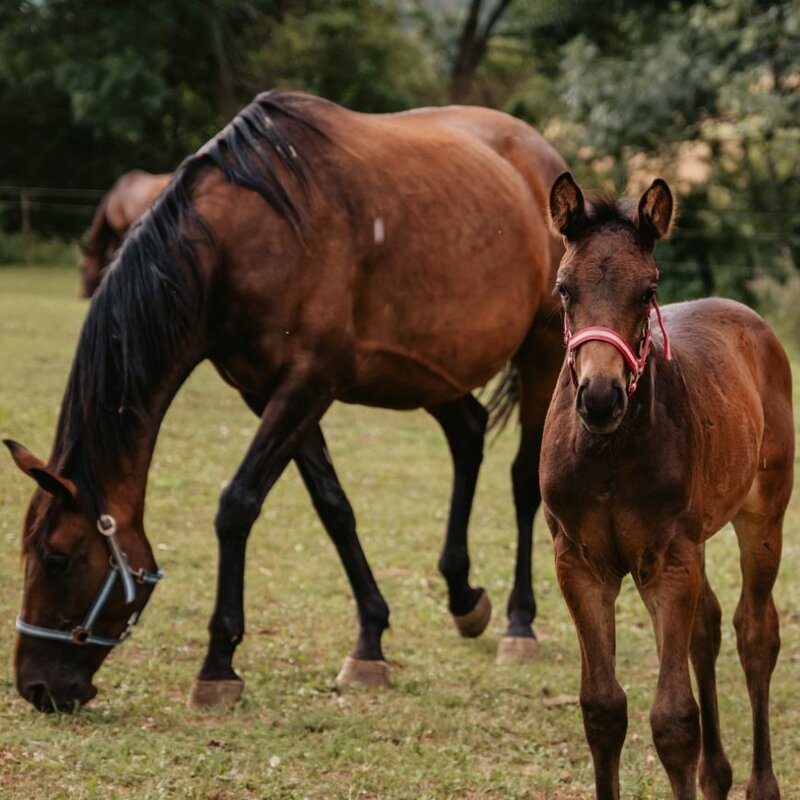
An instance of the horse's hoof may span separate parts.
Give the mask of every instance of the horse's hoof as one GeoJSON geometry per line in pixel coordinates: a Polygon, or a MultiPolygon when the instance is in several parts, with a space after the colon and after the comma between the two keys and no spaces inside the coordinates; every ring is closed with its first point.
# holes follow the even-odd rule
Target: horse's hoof
{"type": "Polygon", "coordinates": [[[500,641],[495,664],[499,665],[522,664],[531,662],[535,660],[538,654],[538,642],[536,638],[529,637],[504,636],[500,641]]]}
{"type": "Polygon", "coordinates": [[[241,680],[208,680],[196,679],[187,701],[187,709],[194,710],[216,707],[227,707],[236,703],[241,697],[245,683],[241,680]]]}
{"type": "Polygon", "coordinates": [[[389,665],[384,660],[370,660],[355,658],[347,655],[341,670],[336,679],[336,686],[341,687],[355,687],[373,689],[384,689],[389,687],[389,665]]]}
{"type": "Polygon", "coordinates": [[[458,631],[462,637],[473,638],[477,637],[483,633],[487,626],[491,618],[492,608],[487,592],[481,588],[481,593],[475,606],[469,613],[462,615],[454,615],[453,620],[458,631]]]}

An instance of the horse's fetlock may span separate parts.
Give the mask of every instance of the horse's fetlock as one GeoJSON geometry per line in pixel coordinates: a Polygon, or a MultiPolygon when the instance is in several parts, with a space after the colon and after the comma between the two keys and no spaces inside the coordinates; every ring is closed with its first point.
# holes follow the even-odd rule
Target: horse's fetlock
{"type": "Polygon", "coordinates": [[[438,568],[441,574],[447,579],[453,579],[468,575],[470,567],[470,560],[467,552],[465,548],[449,549],[444,551],[441,556],[438,564],[438,568]]]}

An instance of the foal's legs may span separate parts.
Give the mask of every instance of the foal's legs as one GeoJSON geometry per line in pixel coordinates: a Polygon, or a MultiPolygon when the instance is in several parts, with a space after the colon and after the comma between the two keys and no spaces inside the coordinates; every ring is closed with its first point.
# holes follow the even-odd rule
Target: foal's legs
{"type": "Polygon", "coordinates": [[[467,545],[467,529],[479,471],[483,456],[484,435],[488,417],[486,410],[471,394],[455,401],[426,409],[437,421],[444,431],[452,456],[454,468],[453,489],[445,542],[439,561],[439,568],[447,583],[449,598],[449,608],[461,636],[475,637],[483,632],[491,617],[491,604],[483,587],[471,587],[469,583],[470,562],[467,545]]]}
{"type": "MultiPolygon", "coordinates": [[[[609,576],[601,577],[594,572],[566,536],[559,533],[554,538],[557,579],[576,626],[581,652],[581,678],[580,699],[586,736],[591,752],[594,765],[597,800],[620,800],[619,773],[620,756],[627,729],[627,702],[625,693],[615,678],[615,601],[619,591],[621,579],[609,576]]],[[[557,523],[551,523],[551,530],[556,530],[557,523]]]]}
{"type": "Polygon", "coordinates": [[[290,373],[273,393],[263,412],[260,425],[243,461],[233,478],[222,494],[215,524],[219,546],[219,560],[216,605],[209,625],[210,639],[208,652],[189,700],[189,705],[195,707],[236,700],[241,693],[242,683],[232,666],[233,655],[244,634],[244,613],[243,602],[246,541],[267,494],[303,441],[310,427],[316,424],[332,401],[331,390],[301,370],[290,373]]]}
{"type": "Polygon", "coordinates": [[[769,722],[769,692],[771,676],[777,660],[780,644],[778,617],[772,594],[780,563],[783,513],[777,518],[742,509],[733,520],[740,548],[740,561],[743,579],[741,597],[734,616],[739,656],[745,672],[753,719],[753,755],[752,770],[747,789],[747,800],[778,800],[780,793],[772,765],[769,722]]]}
{"type": "Polygon", "coordinates": [[[327,449],[321,428],[314,424],[296,456],[295,460],[320,518],[336,548],[354,592],[359,615],[360,631],[356,646],[348,658],[337,680],[342,684],[381,686],[387,685],[388,668],[381,649],[381,635],[389,624],[389,609],[375,581],[360,544],[356,531],[356,520],[349,502],[339,482],[327,449]]]}
{"type": "Polygon", "coordinates": [[[701,746],[699,711],[692,692],[689,670],[690,641],[695,634],[694,621],[702,580],[700,555],[697,544],[678,534],[671,545],[657,574],[645,585],[638,586],[653,621],[660,665],[656,694],[650,715],[654,744],[670,780],[674,797],[678,800],[694,800],[696,793],[697,770],[701,746]]]}
{"type": "Polygon", "coordinates": [[[732,783],[732,770],[721,744],[715,670],[715,663],[720,649],[721,637],[720,627],[721,613],[719,602],[708,582],[703,564],[703,580],[694,621],[690,649],[691,659],[697,681],[700,703],[702,744],[699,771],[700,784],[706,800],[726,800],[732,783]]]}
{"type": "Polygon", "coordinates": [[[533,528],[535,514],[541,502],[538,469],[544,422],[557,376],[563,361],[562,333],[560,325],[535,329],[518,353],[515,360],[518,369],[520,399],[520,445],[511,472],[518,538],[513,586],[507,604],[508,627],[498,649],[497,660],[499,664],[528,661],[537,655],[537,643],[532,627],[536,612],[532,578],[533,528]]]}

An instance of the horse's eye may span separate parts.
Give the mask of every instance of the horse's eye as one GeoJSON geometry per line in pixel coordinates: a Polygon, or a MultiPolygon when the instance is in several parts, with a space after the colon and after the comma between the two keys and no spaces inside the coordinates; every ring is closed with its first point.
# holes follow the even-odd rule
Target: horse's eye
{"type": "Polygon", "coordinates": [[[652,301],[656,295],[656,289],[652,287],[644,292],[641,297],[641,301],[643,305],[649,305],[652,301]]]}
{"type": "Polygon", "coordinates": [[[52,554],[45,557],[44,561],[46,573],[53,577],[63,576],[68,571],[70,564],[70,560],[68,556],[59,554],[52,554]]]}
{"type": "Polygon", "coordinates": [[[565,302],[569,300],[570,296],[569,292],[563,284],[558,280],[555,285],[555,290],[559,293],[561,297],[565,302]]]}

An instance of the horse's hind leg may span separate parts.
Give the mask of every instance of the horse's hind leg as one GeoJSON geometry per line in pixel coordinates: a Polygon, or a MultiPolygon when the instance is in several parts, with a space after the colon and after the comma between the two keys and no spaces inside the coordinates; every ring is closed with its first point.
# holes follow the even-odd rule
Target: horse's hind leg
{"type": "Polygon", "coordinates": [[[747,789],[747,800],[777,800],[780,794],[772,766],[769,721],[769,692],[771,676],[777,660],[780,644],[778,617],[772,594],[780,563],[783,511],[777,518],[742,509],[733,520],[740,547],[740,561],[743,579],[741,596],[734,617],[739,655],[745,673],[753,720],[753,753],[752,770],[747,789]]]}
{"type": "Polygon", "coordinates": [[[304,440],[309,429],[318,422],[333,399],[329,385],[298,369],[290,374],[275,390],[265,406],[257,432],[238,470],[222,494],[215,522],[219,548],[219,559],[216,604],[209,626],[210,640],[206,657],[187,704],[192,708],[231,703],[241,695],[243,684],[231,666],[234,653],[244,634],[244,575],[246,543],[251,529],[260,512],[265,497],[304,440]]]}
{"type": "Polygon", "coordinates": [[[446,581],[449,595],[449,608],[457,628],[462,636],[473,637],[480,635],[488,624],[491,614],[491,605],[484,588],[469,586],[469,573],[470,563],[467,544],[467,530],[479,471],[483,455],[484,436],[488,417],[486,410],[471,394],[455,401],[426,409],[439,423],[446,436],[454,464],[453,488],[445,542],[439,561],[439,568],[446,581]]]}
{"type": "Polygon", "coordinates": [[[314,425],[296,456],[295,460],[320,518],[336,548],[354,592],[359,615],[360,631],[356,647],[348,657],[337,679],[338,684],[380,687],[388,685],[388,666],[384,660],[381,645],[382,632],[388,627],[389,609],[376,583],[360,544],[356,531],[356,520],[351,506],[338,480],[319,425],[314,425]]]}
{"type": "Polygon", "coordinates": [[[701,717],[701,754],[699,770],[700,784],[706,800],[724,800],[728,795],[732,782],[732,770],[721,743],[717,697],[715,666],[721,643],[721,609],[716,596],[708,582],[703,564],[703,581],[694,620],[690,650],[691,661],[695,672],[699,694],[701,717]]]}
{"type": "Polygon", "coordinates": [[[511,470],[518,539],[513,585],[507,604],[508,627],[499,645],[497,657],[497,664],[525,662],[535,658],[537,651],[537,641],[532,627],[536,612],[532,578],[533,534],[534,517],[541,502],[538,470],[544,422],[557,376],[563,361],[562,333],[552,327],[535,329],[516,357],[519,380],[520,406],[519,415],[521,430],[519,448],[511,470]]]}

